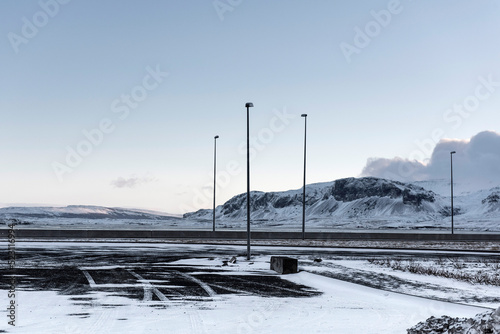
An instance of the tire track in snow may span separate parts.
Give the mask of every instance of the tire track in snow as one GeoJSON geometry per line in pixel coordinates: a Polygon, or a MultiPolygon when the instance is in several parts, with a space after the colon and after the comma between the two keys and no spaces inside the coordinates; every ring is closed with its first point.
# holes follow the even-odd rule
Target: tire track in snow
{"type": "Polygon", "coordinates": [[[80,268],[80,269],[84,275],[87,279],[91,288],[93,289],[97,287],[97,285],[92,277],[88,272],[89,271],[80,268]]]}
{"type": "Polygon", "coordinates": [[[143,286],[144,292],[144,296],[143,301],[152,301],[153,292],[161,301],[168,301],[169,299],[161,292],[155,287],[147,280],[141,276],[130,269],[127,269],[128,272],[139,280],[139,281],[143,286]]]}
{"type": "MultiPolygon", "coordinates": [[[[86,325],[84,329],[83,329],[75,324],[68,324],[65,328],[65,333],[78,334],[88,333],[89,334],[100,333],[104,327],[112,328],[116,320],[117,311],[115,308],[109,309],[103,309],[101,303],[99,302],[92,301],[92,308],[94,311],[94,315],[98,318],[94,320],[90,326],[86,325]]],[[[87,279],[91,288],[93,289],[97,288],[97,284],[88,271],[82,268],[79,268],[87,279]]]]}
{"type": "Polygon", "coordinates": [[[191,275],[178,271],[172,271],[175,273],[197,284],[204,290],[205,290],[210,297],[214,297],[217,296],[217,293],[207,284],[198,279],[191,275]]]}

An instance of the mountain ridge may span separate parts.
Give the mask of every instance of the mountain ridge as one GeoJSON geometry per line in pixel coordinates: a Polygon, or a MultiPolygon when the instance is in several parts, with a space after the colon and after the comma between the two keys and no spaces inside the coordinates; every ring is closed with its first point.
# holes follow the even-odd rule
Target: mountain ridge
{"type": "Polygon", "coordinates": [[[148,210],[104,207],[91,205],[69,205],[64,207],[38,206],[31,207],[23,206],[17,206],[0,208],[0,217],[11,218],[70,218],[99,219],[149,219],[156,220],[177,218],[181,218],[174,215],[148,210]]]}
{"type": "MultiPolygon", "coordinates": [[[[373,177],[360,178],[346,178],[333,181],[310,184],[306,186],[306,218],[308,226],[319,229],[340,228],[356,229],[361,228],[383,229],[404,228],[447,228],[450,223],[450,196],[446,196],[449,180],[434,180],[422,182],[408,183],[373,177]],[[421,184],[429,185],[434,189],[440,190],[440,194],[421,186],[421,184]]],[[[207,228],[212,225],[213,213],[211,209],[203,209],[185,214],[181,217],[149,210],[117,208],[83,205],[72,205],[64,207],[14,207],[0,208],[0,219],[20,219],[25,225],[42,226],[62,225],[78,227],[87,226],[97,227],[116,226],[127,228],[148,226],[152,228],[207,228]]],[[[273,192],[251,191],[251,217],[253,225],[264,228],[272,227],[293,228],[300,227],[302,220],[302,188],[292,190],[273,192]]],[[[455,225],[465,230],[500,230],[500,186],[475,192],[466,191],[454,196],[454,205],[455,225]]],[[[246,192],[235,196],[216,208],[216,219],[219,228],[244,228],[246,219],[246,192]]]]}
{"type": "MultiPolygon", "coordinates": [[[[435,221],[444,221],[451,215],[450,198],[426,189],[416,183],[408,183],[373,177],[363,177],[357,178],[351,177],[328,182],[311,184],[306,186],[306,215],[308,220],[357,221],[362,221],[366,220],[410,222],[435,221]]],[[[251,219],[274,221],[300,220],[302,213],[302,188],[298,189],[278,192],[267,192],[251,191],[251,219]]],[[[496,187],[471,194],[461,194],[455,198],[454,215],[464,215],[471,219],[482,216],[496,217],[500,212],[500,188],[496,187]]],[[[216,219],[223,221],[242,220],[246,218],[246,192],[235,196],[223,204],[216,207],[216,219]]],[[[195,212],[183,214],[185,219],[209,220],[213,218],[213,211],[209,209],[202,209],[195,212]]],[[[441,180],[438,188],[445,188],[447,180],[441,180]]]]}

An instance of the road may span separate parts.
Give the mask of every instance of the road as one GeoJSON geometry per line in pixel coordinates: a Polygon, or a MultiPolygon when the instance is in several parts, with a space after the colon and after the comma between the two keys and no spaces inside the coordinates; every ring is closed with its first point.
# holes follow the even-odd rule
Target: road
{"type": "MultiPolygon", "coordinates": [[[[220,258],[226,256],[228,260],[237,253],[235,248],[219,247],[194,247],[173,245],[167,248],[133,244],[119,245],[95,244],[61,245],[49,244],[32,244],[16,247],[16,267],[14,271],[4,268],[1,272],[1,288],[7,290],[10,275],[14,272],[17,277],[17,289],[33,291],[54,291],[66,295],[75,295],[88,294],[94,291],[107,292],[145,301],[160,300],[183,300],[195,298],[207,298],[222,294],[234,294],[257,295],[267,297],[297,297],[312,296],[317,293],[306,288],[281,279],[276,274],[267,274],[239,275],[235,273],[228,275],[222,275],[226,271],[220,258]],[[208,270],[197,266],[177,265],[175,261],[200,257],[218,262],[213,264],[221,270],[212,269],[208,270]]],[[[2,258],[3,265],[8,261],[5,251],[2,258]]]]}
{"type": "MultiPolygon", "coordinates": [[[[315,292],[281,279],[272,273],[264,274],[255,272],[251,275],[234,273],[228,274],[222,259],[230,260],[234,255],[240,262],[246,256],[245,248],[236,246],[192,245],[180,245],[81,243],[76,244],[64,243],[19,243],[15,248],[17,285],[19,290],[46,291],[55,291],[66,295],[87,294],[93,291],[103,291],[142,300],[155,300],[197,298],[205,298],[221,294],[234,294],[257,295],[267,297],[298,297],[313,296],[315,292]],[[215,261],[209,271],[202,267],[176,264],[179,260],[199,258],[215,261]]],[[[253,255],[258,257],[276,255],[285,255],[311,259],[330,258],[380,259],[389,258],[403,260],[425,258],[432,259],[453,257],[478,262],[487,260],[500,261],[500,254],[487,253],[392,250],[330,249],[315,248],[253,247],[253,255]]],[[[2,290],[7,288],[8,276],[13,273],[5,268],[9,254],[2,251],[1,260],[3,267],[1,273],[2,290]]]]}
{"type": "MultiPolygon", "coordinates": [[[[149,243],[25,242],[15,243],[15,270],[8,270],[9,252],[0,252],[0,290],[8,290],[11,279],[15,274],[19,318],[18,323],[25,332],[48,333],[89,333],[158,332],[164,332],[167,325],[171,333],[217,333],[224,332],[247,333],[252,331],[240,329],[243,323],[260,333],[265,328],[288,333],[303,332],[308,328],[318,332],[346,332],[344,328],[354,328],[361,322],[369,322],[361,332],[397,333],[432,315],[437,316],[444,312],[454,316],[473,315],[486,309],[455,304],[477,304],[497,305],[500,301],[497,290],[477,291],[475,286],[464,286],[454,283],[440,285],[418,280],[410,280],[369,270],[367,259],[440,259],[459,259],[473,263],[500,262],[500,254],[444,251],[420,251],[377,249],[348,249],[253,246],[252,260],[246,261],[245,246],[149,243]],[[281,276],[269,270],[270,255],[288,255],[299,259],[300,274],[281,276]],[[291,322],[290,318],[301,319],[299,323],[291,322]],[[387,325],[398,330],[386,330],[387,325]],[[337,322],[340,316],[345,323],[337,322]],[[235,256],[236,263],[229,262],[235,256]],[[422,295],[432,299],[421,299],[422,295]]],[[[6,242],[1,242],[0,247],[7,249],[6,242]]]]}

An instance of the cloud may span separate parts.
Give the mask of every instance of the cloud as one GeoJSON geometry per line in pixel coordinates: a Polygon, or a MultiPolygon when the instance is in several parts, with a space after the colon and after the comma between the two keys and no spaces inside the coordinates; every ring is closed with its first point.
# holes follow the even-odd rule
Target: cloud
{"type": "Polygon", "coordinates": [[[485,131],[477,134],[468,140],[448,139],[444,139],[438,142],[434,148],[429,162],[425,164],[415,160],[412,161],[398,157],[392,159],[382,158],[369,158],[366,165],[363,169],[361,176],[373,176],[402,181],[414,181],[450,178],[450,151],[457,151],[453,156],[453,167],[454,179],[461,180],[464,182],[486,184],[494,183],[496,185],[500,185],[500,134],[492,131],[485,131]]]}
{"type": "Polygon", "coordinates": [[[111,181],[111,185],[115,187],[116,188],[134,188],[140,185],[156,181],[157,180],[149,176],[142,177],[132,176],[128,178],[120,177],[116,179],[111,181]]]}

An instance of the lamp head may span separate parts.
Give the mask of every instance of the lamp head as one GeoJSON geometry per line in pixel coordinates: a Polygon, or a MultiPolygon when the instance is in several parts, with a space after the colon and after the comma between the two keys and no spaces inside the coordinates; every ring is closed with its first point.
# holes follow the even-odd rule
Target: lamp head
{"type": "Polygon", "coordinates": [[[245,104],[245,107],[249,108],[250,107],[254,107],[253,103],[249,102],[245,104]]]}
{"type": "Polygon", "coordinates": [[[451,151],[450,154],[455,154],[457,152],[455,151],[451,151]]]}
{"type": "Polygon", "coordinates": [[[301,117],[307,117],[307,114],[302,114],[301,117]]]}
{"type": "Polygon", "coordinates": [[[217,135],[213,138],[218,139],[219,137],[219,135],[217,135]]]}

